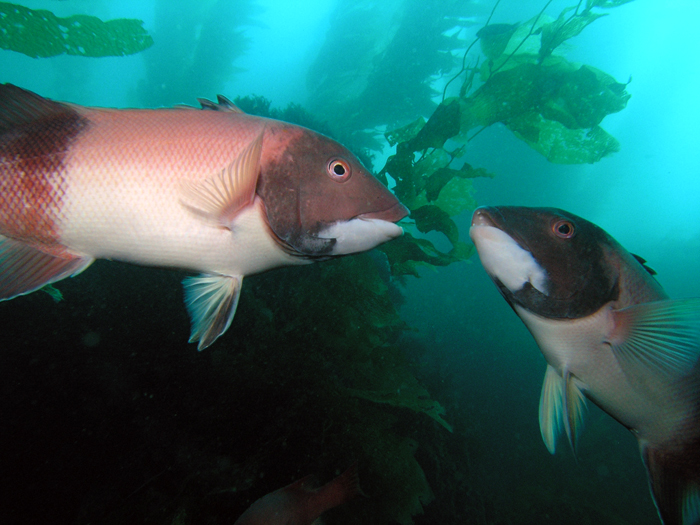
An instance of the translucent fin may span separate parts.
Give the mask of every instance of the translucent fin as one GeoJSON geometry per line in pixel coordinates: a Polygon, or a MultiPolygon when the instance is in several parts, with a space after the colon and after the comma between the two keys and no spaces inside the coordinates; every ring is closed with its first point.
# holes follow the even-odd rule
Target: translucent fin
{"type": "Polygon", "coordinates": [[[615,328],[610,342],[613,350],[624,371],[637,377],[642,370],[650,370],[654,373],[663,375],[673,379],[684,376],[692,370],[700,356],[700,299],[669,300],[639,304],[614,312],[615,328]]]}
{"type": "Polygon", "coordinates": [[[237,307],[243,276],[202,275],[197,277],[186,278],[183,282],[186,306],[191,320],[191,334],[189,342],[199,342],[198,347],[200,351],[209,346],[229,328],[237,307]]]}
{"type": "Polygon", "coordinates": [[[557,438],[562,432],[566,433],[572,449],[575,453],[579,435],[583,426],[583,417],[586,405],[585,396],[572,377],[567,371],[563,378],[552,366],[548,365],[541,393],[539,409],[539,421],[542,438],[548,450],[551,454],[555,453],[557,438]]]}
{"type": "Polygon", "coordinates": [[[576,454],[578,440],[583,426],[583,418],[586,406],[586,399],[582,391],[576,384],[570,373],[565,372],[564,379],[564,399],[562,404],[565,408],[564,426],[572,451],[576,454]]]}
{"type": "Polygon", "coordinates": [[[182,181],[180,189],[182,203],[202,215],[227,227],[240,210],[252,203],[254,198],[260,169],[259,164],[263,138],[263,132],[254,140],[225,168],[202,182],[196,183],[188,181],[182,181]]]}
{"type": "Polygon", "coordinates": [[[46,285],[80,273],[95,260],[91,258],[70,257],[64,258],[47,254],[37,249],[15,240],[0,236],[0,300],[6,300],[21,295],[30,293],[46,285]]]}
{"type": "Polygon", "coordinates": [[[556,448],[556,442],[563,429],[563,396],[564,380],[556,371],[552,366],[548,365],[546,371],[541,393],[539,408],[539,421],[541,434],[544,442],[549,452],[554,455],[556,448]]]}

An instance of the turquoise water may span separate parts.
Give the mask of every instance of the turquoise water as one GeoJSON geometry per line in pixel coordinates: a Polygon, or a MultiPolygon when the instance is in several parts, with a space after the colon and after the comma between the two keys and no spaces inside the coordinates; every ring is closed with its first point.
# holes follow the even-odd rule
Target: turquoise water
{"type": "MultiPolygon", "coordinates": [[[[179,282],[188,274],[100,260],[80,276],[56,284],[65,299],[58,304],[41,292],[0,303],[0,415],[0,500],[9,523],[232,523],[258,497],[311,473],[323,484],[357,460],[365,497],[326,513],[325,523],[508,524],[551,523],[658,524],[634,436],[591,405],[577,457],[564,447],[551,457],[541,440],[536,416],[545,362],[530,335],[490,282],[476,256],[444,267],[419,267],[419,276],[389,277],[384,256],[351,259],[248,276],[234,324],[223,338],[202,354],[186,343],[189,327],[179,282]],[[350,296],[349,289],[377,289],[358,282],[366,271],[388,287],[387,306],[407,327],[375,327],[372,312],[359,315],[352,309],[364,299],[350,296]],[[452,433],[400,395],[415,380],[444,408],[452,433]],[[399,384],[395,404],[350,395],[343,388],[377,392],[373,387],[399,384]],[[334,270],[349,277],[335,288],[321,286],[334,270]],[[375,330],[385,347],[370,348],[365,336],[375,330]],[[391,355],[391,367],[380,364],[381,348],[391,355]],[[333,333],[334,323],[354,331],[333,333]]],[[[32,9],[47,9],[62,17],[85,13],[105,20],[124,17],[142,20],[155,45],[131,56],[94,58],[64,55],[36,59],[11,50],[0,51],[0,79],[53,99],[85,105],[127,108],[196,104],[196,98],[263,96],[276,108],[298,103],[346,144],[371,148],[375,173],[394,152],[378,132],[374,145],[353,132],[371,128],[383,132],[432,114],[446,81],[458,71],[463,53],[492,12],[493,2],[364,2],[320,1],[93,2],[69,0],[22,3],[32,9]],[[455,37],[451,58],[439,69],[417,61],[430,55],[439,32],[455,37]]],[[[620,150],[592,164],[554,164],[516,137],[502,122],[491,125],[470,141],[460,162],[487,169],[495,177],[473,179],[474,197],[479,205],[551,206],[566,209],[601,226],[629,250],[645,258],[671,297],[700,297],[700,281],[695,275],[700,245],[698,121],[700,117],[696,28],[700,5],[690,0],[656,3],[637,0],[610,10],[559,49],[569,61],[587,64],[612,75],[632,95],[624,110],[607,116],[600,125],[620,142],[620,150]]],[[[546,2],[501,0],[490,23],[526,23],[538,14],[546,2]]],[[[452,217],[467,244],[471,207],[452,217]]],[[[553,1],[544,12],[555,19],[570,2],[553,1]]],[[[452,247],[439,233],[425,235],[443,252],[452,247]]],[[[469,64],[484,62],[478,44],[467,54],[469,64]]]]}

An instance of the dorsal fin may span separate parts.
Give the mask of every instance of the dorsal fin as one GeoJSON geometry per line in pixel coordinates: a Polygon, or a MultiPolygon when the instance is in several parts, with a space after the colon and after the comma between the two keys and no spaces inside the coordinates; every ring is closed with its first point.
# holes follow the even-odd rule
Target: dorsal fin
{"type": "Polygon", "coordinates": [[[71,115],[75,113],[70,106],[44,98],[32,92],[11,84],[0,84],[0,135],[10,130],[45,118],[60,115],[71,115]]]}
{"type": "Polygon", "coordinates": [[[642,257],[632,253],[631,255],[638,261],[649,274],[653,276],[657,275],[657,272],[648,266],[646,264],[647,261],[642,257]]]}
{"type": "Polygon", "coordinates": [[[224,111],[238,113],[243,113],[243,111],[227,98],[222,95],[217,95],[217,104],[207,99],[201,98],[197,99],[201,106],[201,109],[206,110],[220,111],[224,111]]]}

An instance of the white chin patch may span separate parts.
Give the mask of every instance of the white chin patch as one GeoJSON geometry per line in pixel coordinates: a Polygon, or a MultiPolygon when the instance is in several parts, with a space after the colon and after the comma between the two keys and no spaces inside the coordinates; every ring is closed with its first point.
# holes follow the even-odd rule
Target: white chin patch
{"type": "Polygon", "coordinates": [[[534,288],[546,295],[548,279],[546,271],[539,265],[528,251],[523,249],[515,240],[498,228],[490,226],[471,226],[470,231],[470,236],[477,249],[482,265],[492,278],[497,279],[512,292],[520,291],[528,281],[534,288]]]}
{"type": "Polygon", "coordinates": [[[317,237],[337,240],[330,255],[343,255],[366,251],[403,234],[402,228],[391,222],[377,219],[365,219],[358,218],[336,223],[321,231],[317,237]]]}

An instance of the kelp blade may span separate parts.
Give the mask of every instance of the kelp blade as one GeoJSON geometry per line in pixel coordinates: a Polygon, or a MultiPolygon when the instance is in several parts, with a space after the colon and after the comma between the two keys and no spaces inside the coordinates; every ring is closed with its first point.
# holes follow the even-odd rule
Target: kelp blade
{"type": "Polygon", "coordinates": [[[90,57],[121,56],[137,53],[146,49],[153,45],[153,40],[143,27],[143,22],[135,19],[117,19],[104,22],[98,18],[85,15],[76,15],[62,19],[45,10],[33,10],[22,6],[9,3],[0,3],[0,48],[15,51],[34,58],[44,58],[65,54],[90,57]]]}

